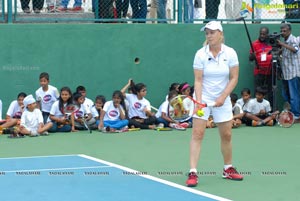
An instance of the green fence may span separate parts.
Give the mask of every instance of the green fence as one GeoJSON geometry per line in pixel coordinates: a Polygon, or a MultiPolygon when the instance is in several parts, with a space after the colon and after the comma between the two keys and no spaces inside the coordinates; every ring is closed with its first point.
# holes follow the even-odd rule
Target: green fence
{"type": "MultiPolygon", "coordinates": [[[[87,89],[87,96],[92,99],[101,94],[109,99],[113,91],[121,88],[127,83],[129,78],[133,78],[135,82],[142,82],[146,84],[148,89],[147,97],[153,105],[157,107],[164,101],[170,84],[174,82],[187,82],[193,85],[193,70],[192,66],[195,53],[202,45],[204,41],[204,34],[199,31],[202,25],[189,24],[167,25],[156,24],[158,25],[134,24],[129,26],[124,24],[16,24],[5,24],[0,26],[1,33],[0,42],[1,46],[0,53],[1,57],[0,66],[1,94],[0,98],[3,102],[3,113],[5,114],[10,102],[15,99],[18,93],[22,91],[32,95],[39,86],[38,76],[43,71],[50,72],[50,83],[58,88],[68,86],[74,91],[78,85],[84,85],[87,89]]],[[[250,47],[242,24],[224,24],[225,42],[237,51],[240,63],[240,79],[235,91],[239,95],[242,88],[249,87],[253,92],[253,64],[248,61],[250,47]]],[[[257,38],[260,25],[252,24],[248,29],[253,41],[257,38]]],[[[271,31],[279,31],[279,25],[269,25],[271,31]]],[[[281,88],[278,87],[278,99],[281,99],[280,92],[281,88]]],[[[294,25],[292,30],[298,30],[299,26],[294,25]]]]}

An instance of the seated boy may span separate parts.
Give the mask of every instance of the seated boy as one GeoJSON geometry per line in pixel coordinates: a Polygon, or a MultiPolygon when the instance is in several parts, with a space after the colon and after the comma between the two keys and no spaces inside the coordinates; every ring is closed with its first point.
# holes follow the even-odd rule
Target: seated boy
{"type": "Polygon", "coordinates": [[[50,122],[44,125],[43,120],[42,112],[37,108],[37,105],[35,100],[32,95],[29,95],[24,98],[24,104],[25,110],[22,115],[21,118],[20,133],[24,135],[35,136],[40,136],[38,135],[43,134],[47,135],[48,134],[47,130],[48,130],[52,127],[52,123],[50,122]]]}
{"type": "Polygon", "coordinates": [[[243,116],[243,120],[244,118],[245,120],[246,125],[251,126],[264,126],[262,125],[274,126],[276,117],[279,113],[279,111],[274,111],[276,112],[271,113],[271,108],[270,103],[268,100],[264,99],[266,92],[267,91],[260,87],[256,88],[255,96],[256,98],[249,101],[249,103],[247,107],[246,112],[243,116]]]}
{"type": "Polygon", "coordinates": [[[23,101],[26,96],[27,95],[23,92],[22,92],[18,94],[17,99],[17,100],[12,101],[7,111],[5,120],[1,121],[2,125],[0,126],[0,130],[3,131],[3,134],[17,133],[19,129],[18,128],[19,124],[20,126],[20,119],[24,108],[23,101]]]}

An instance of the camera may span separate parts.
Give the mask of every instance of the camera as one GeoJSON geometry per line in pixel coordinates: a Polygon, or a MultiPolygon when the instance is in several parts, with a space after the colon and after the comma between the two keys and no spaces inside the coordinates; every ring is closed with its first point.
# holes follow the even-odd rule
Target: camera
{"type": "Polygon", "coordinates": [[[271,34],[269,34],[268,41],[267,39],[269,45],[271,45],[273,47],[279,47],[277,40],[281,40],[280,39],[281,34],[276,33],[278,32],[274,32],[271,34]]]}

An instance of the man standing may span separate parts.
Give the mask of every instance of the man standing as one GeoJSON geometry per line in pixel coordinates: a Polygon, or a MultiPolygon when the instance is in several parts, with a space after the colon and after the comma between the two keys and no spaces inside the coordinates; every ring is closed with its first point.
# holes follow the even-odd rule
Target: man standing
{"type": "Polygon", "coordinates": [[[291,34],[292,29],[290,23],[283,23],[280,28],[281,30],[281,35],[284,39],[284,43],[279,40],[277,41],[280,46],[281,44],[282,50],[282,62],[283,84],[283,89],[282,93],[285,101],[291,104],[291,111],[295,117],[295,122],[299,123],[300,109],[300,58],[299,43],[296,37],[291,34]]]}
{"type": "Polygon", "coordinates": [[[256,59],[256,65],[254,69],[254,77],[255,81],[254,88],[255,89],[258,87],[262,87],[268,91],[266,95],[267,95],[266,99],[268,100],[273,108],[271,109],[274,109],[273,103],[272,76],[272,46],[267,43],[267,41],[269,34],[269,29],[266,27],[261,27],[259,33],[259,38],[252,43],[252,44],[254,52],[250,49],[249,61],[255,61],[256,59]]]}
{"type": "Polygon", "coordinates": [[[206,17],[204,23],[208,23],[209,21],[217,19],[218,15],[219,8],[220,2],[220,0],[206,0],[205,3],[206,17]]]}

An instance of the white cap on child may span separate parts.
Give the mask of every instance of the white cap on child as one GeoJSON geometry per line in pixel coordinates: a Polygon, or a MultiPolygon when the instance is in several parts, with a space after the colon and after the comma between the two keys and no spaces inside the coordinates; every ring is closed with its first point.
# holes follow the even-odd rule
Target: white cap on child
{"type": "Polygon", "coordinates": [[[28,105],[33,103],[36,102],[36,101],[31,94],[29,95],[28,95],[24,98],[23,103],[25,107],[25,109],[28,105]]]}

